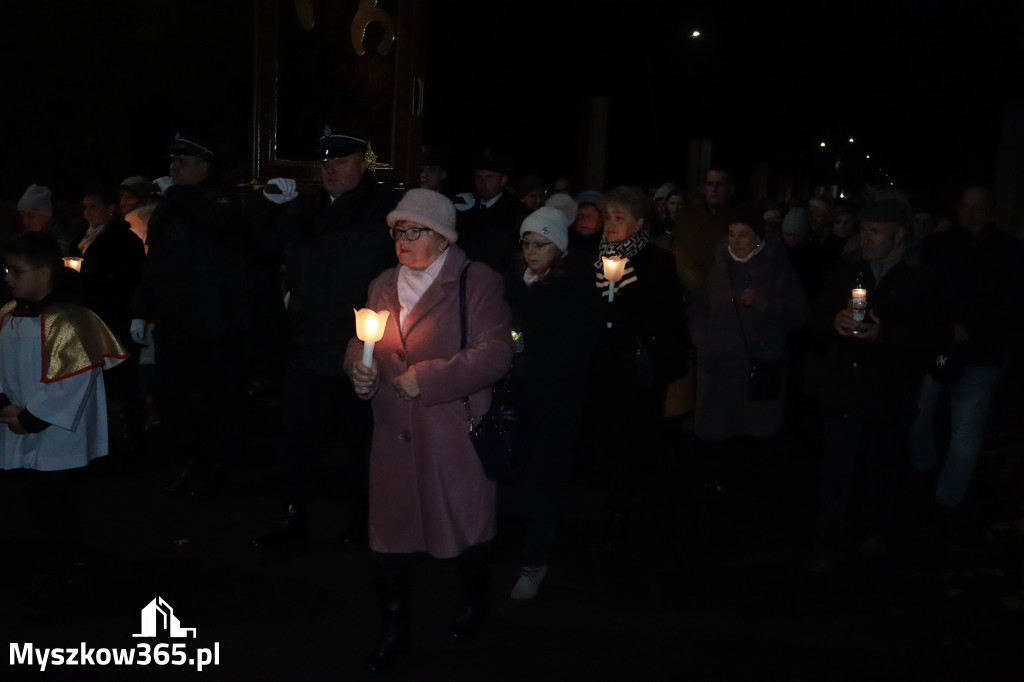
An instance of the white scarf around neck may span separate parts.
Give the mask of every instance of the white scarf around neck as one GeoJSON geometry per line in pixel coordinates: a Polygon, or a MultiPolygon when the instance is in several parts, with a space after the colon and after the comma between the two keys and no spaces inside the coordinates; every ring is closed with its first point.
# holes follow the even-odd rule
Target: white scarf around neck
{"type": "Polygon", "coordinates": [[[733,251],[730,246],[727,245],[727,249],[730,256],[735,262],[747,262],[757,254],[763,250],[764,246],[764,240],[761,240],[753,250],[746,257],[738,257],[733,251]]]}
{"type": "Polygon", "coordinates": [[[439,273],[450,251],[446,248],[434,262],[424,269],[414,269],[404,265],[399,268],[397,283],[397,289],[400,306],[399,325],[400,330],[404,328],[404,323],[409,313],[434,281],[439,273]]]}

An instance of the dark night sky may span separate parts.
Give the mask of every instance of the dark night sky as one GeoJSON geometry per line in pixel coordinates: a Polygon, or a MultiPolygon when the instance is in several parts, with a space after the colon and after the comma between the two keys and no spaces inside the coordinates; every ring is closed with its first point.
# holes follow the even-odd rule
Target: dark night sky
{"type": "MultiPolygon", "coordinates": [[[[491,98],[492,110],[505,109],[512,123],[505,133],[512,139],[527,132],[514,146],[541,154],[568,134],[550,134],[559,121],[573,116],[572,96],[607,93],[612,100],[608,179],[636,174],[636,180],[681,179],[690,138],[712,138],[727,161],[739,166],[764,159],[777,166],[830,167],[834,154],[822,165],[819,141],[839,142],[854,137],[858,151],[871,154],[897,182],[918,187],[952,184],[991,171],[1005,101],[1019,93],[1013,73],[1024,61],[1021,48],[1024,25],[1020,5],[1008,2],[971,2],[969,10],[898,0],[890,2],[816,3],[773,2],[760,4],[659,2],[593,3],[589,8],[618,7],[614,10],[550,9],[550,3],[528,2],[472,10],[473,3],[457,2],[447,16],[470,14],[475,24],[485,13],[508,27],[500,36],[471,30],[460,60],[451,47],[443,53],[446,91],[437,100],[455,100],[476,78],[476,70],[489,69],[501,93],[491,98]],[[700,40],[689,38],[694,27],[703,31],[700,40]]],[[[453,111],[448,130],[485,130],[490,120],[453,111]]]]}
{"type": "MultiPolygon", "coordinates": [[[[844,140],[851,135],[902,184],[943,186],[992,169],[1004,103],[1019,91],[1016,73],[1022,63],[1020,3],[983,1],[938,10],[929,2],[763,3],[752,9],[735,3],[498,1],[429,2],[425,137],[463,150],[485,142],[514,149],[520,167],[550,173],[570,170],[577,148],[580,102],[600,94],[611,98],[607,181],[684,179],[688,139],[707,138],[739,165],[765,160],[777,166],[812,168],[819,139],[844,140]],[[704,32],[698,41],[688,36],[695,26],[704,32]]],[[[203,126],[224,139],[238,163],[248,163],[251,125],[251,0],[91,0],[87,3],[39,0],[4,5],[4,32],[8,142],[0,159],[0,192],[14,200],[29,182],[50,183],[58,193],[74,193],[79,177],[118,180],[131,173],[163,174],[165,143],[176,127],[203,126]]]]}

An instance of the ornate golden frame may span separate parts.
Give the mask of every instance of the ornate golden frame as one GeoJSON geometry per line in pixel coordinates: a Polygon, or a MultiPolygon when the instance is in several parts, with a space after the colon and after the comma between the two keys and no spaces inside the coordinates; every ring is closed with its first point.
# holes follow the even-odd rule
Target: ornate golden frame
{"type": "MultiPolygon", "coordinates": [[[[316,28],[320,58],[327,54],[332,61],[319,63],[320,75],[327,74],[329,84],[347,77],[346,101],[363,110],[363,120],[377,128],[376,140],[370,135],[377,158],[376,177],[397,185],[413,186],[418,176],[420,151],[422,142],[424,24],[421,0],[259,0],[255,7],[252,179],[257,183],[272,177],[290,177],[303,182],[319,182],[319,161],[310,155],[294,153],[300,142],[308,141],[311,152],[315,143],[315,129],[305,125],[301,131],[289,129],[287,114],[283,117],[279,97],[296,83],[281,83],[291,73],[307,74],[306,65],[287,62],[296,55],[282,52],[303,30],[312,36],[316,28]],[[349,20],[348,31],[325,31],[323,19],[331,19],[336,29],[340,19],[349,20]],[[295,25],[282,26],[282,22],[295,20],[295,25]]],[[[303,88],[300,95],[322,100],[340,91],[317,86],[303,88]]],[[[346,112],[336,106],[321,123],[337,121],[346,112]]],[[[291,112],[310,113],[290,99],[291,112]]]]}

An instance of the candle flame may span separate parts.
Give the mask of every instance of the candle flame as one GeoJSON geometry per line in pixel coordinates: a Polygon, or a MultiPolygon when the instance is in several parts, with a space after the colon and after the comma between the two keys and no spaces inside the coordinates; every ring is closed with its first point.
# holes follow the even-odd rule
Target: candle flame
{"type": "Polygon", "coordinates": [[[389,315],[389,311],[376,312],[366,308],[355,310],[356,320],[356,333],[359,340],[376,342],[381,340],[386,324],[389,315]]]}
{"type": "Polygon", "coordinates": [[[628,258],[608,257],[602,257],[603,267],[603,273],[606,280],[610,282],[616,282],[620,281],[623,275],[628,258]]]}

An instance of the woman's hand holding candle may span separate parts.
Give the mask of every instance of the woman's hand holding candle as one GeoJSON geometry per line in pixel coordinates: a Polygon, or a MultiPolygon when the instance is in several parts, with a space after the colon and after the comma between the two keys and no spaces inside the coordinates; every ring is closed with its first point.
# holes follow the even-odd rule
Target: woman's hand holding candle
{"type": "Polygon", "coordinates": [[[353,364],[352,371],[352,382],[357,395],[364,396],[369,394],[377,379],[379,372],[379,367],[377,362],[373,361],[369,367],[361,363],[353,364]]]}

